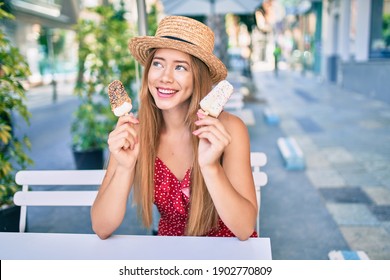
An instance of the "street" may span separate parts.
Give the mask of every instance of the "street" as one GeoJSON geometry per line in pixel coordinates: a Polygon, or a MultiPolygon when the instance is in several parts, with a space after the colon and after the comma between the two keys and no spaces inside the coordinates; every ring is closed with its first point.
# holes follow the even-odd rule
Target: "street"
{"type": "Polygon", "coordinates": [[[31,114],[30,127],[23,120],[16,116],[16,122],[17,135],[21,135],[26,134],[29,138],[33,147],[28,153],[35,163],[34,165],[29,167],[29,169],[74,169],[75,167],[71,150],[71,141],[70,128],[72,119],[72,115],[77,106],[78,102],[77,97],[72,95],[73,89],[73,83],[60,83],[58,86],[58,99],[56,103],[52,103],[52,88],[50,85],[42,86],[30,89],[27,93],[27,106],[31,114]]]}

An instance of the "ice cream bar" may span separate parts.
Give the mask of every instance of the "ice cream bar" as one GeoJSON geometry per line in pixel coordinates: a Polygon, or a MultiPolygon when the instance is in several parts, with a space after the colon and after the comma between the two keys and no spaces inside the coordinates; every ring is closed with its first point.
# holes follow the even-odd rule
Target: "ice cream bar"
{"type": "Polygon", "coordinates": [[[119,117],[125,115],[131,111],[132,107],[132,102],[125,89],[122,83],[118,80],[115,80],[109,84],[108,89],[108,93],[110,101],[112,111],[114,112],[115,116],[119,117]]]}
{"type": "Polygon", "coordinates": [[[228,81],[224,80],[223,80],[217,84],[201,101],[200,106],[205,113],[217,118],[222,111],[224,107],[224,106],[230,97],[233,92],[233,87],[228,81]]]}

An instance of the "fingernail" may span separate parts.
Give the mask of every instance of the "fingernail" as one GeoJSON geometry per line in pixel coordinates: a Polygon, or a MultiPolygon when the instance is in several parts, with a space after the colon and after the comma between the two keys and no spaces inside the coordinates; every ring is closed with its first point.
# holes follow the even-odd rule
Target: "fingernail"
{"type": "Polygon", "coordinates": [[[200,111],[198,111],[197,114],[198,118],[202,119],[203,118],[206,116],[200,111]]]}

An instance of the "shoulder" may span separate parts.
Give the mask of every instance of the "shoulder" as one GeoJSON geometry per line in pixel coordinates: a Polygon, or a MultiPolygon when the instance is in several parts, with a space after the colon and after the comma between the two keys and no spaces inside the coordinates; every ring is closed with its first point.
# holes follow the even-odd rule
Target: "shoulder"
{"type": "Polygon", "coordinates": [[[228,112],[224,111],[223,111],[218,118],[223,125],[230,134],[234,134],[238,133],[239,134],[243,134],[248,132],[247,127],[243,121],[237,116],[228,112]]]}
{"type": "Polygon", "coordinates": [[[240,151],[249,147],[250,140],[249,133],[247,127],[243,121],[237,116],[228,112],[223,111],[220,115],[219,119],[222,124],[231,137],[231,141],[225,152],[229,153],[229,151],[233,150],[234,154],[238,151],[240,151]]]}
{"type": "Polygon", "coordinates": [[[248,178],[251,178],[250,151],[250,138],[248,129],[244,122],[238,117],[227,112],[222,112],[219,119],[225,129],[230,136],[230,143],[225,149],[223,155],[223,167],[230,181],[237,191],[242,189],[246,185],[250,183],[248,178]]]}

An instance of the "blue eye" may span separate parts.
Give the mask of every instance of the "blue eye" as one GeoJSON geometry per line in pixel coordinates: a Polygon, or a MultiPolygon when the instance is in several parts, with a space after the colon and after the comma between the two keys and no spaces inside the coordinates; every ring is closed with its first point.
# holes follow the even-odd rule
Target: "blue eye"
{"type": "Polygon", "coordinates": [[[177,65],[176,68],[176,70],[183,71],[187,71],[187,68],[182,65],[177,65]]]}
{"type": "Polygon", "coordinates": [[[152,64],[153,66],[158,67],[162,67],[160,62],[156,61],[153,61],[152,64]]]}

